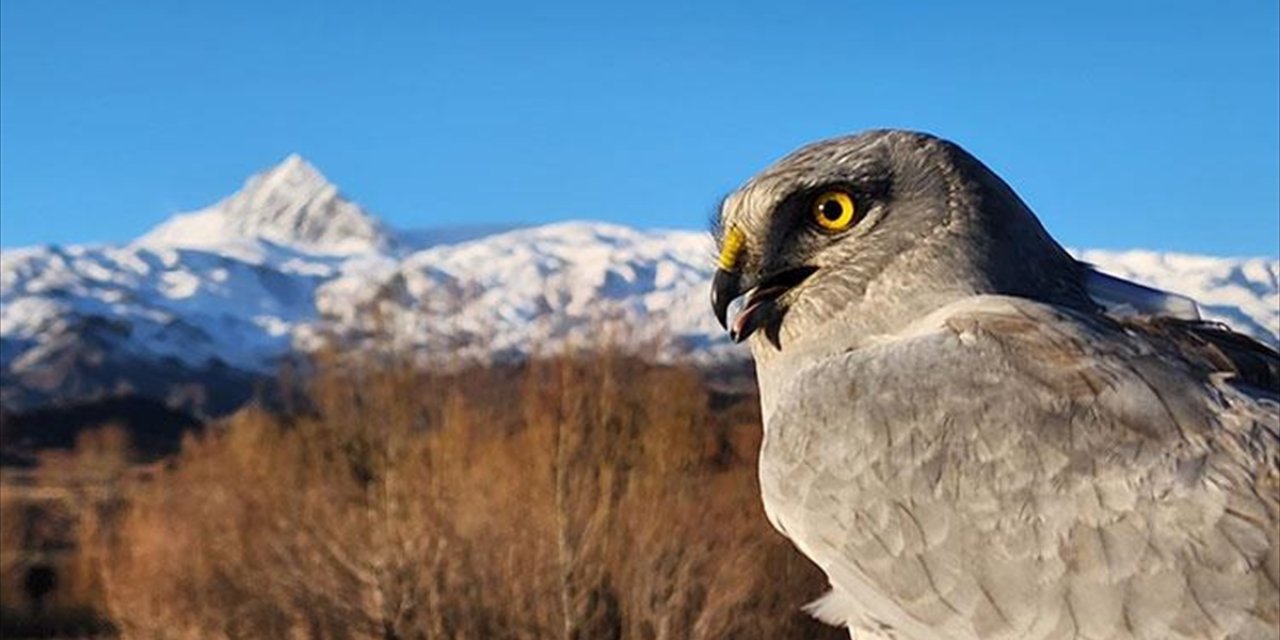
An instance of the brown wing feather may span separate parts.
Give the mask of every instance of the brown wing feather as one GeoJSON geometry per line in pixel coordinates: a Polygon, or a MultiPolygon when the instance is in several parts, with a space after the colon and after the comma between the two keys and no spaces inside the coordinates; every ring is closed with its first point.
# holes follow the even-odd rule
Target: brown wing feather
{"type": "Polygon", "coordinates": [[[1223,323],[1197,320],[1187,320],[1165,317],[1136,317],[1120,321],[1122,325],[1163,343],[1167,348],[1203,369],[1232,374],[1232,382],[1280,394],[1280,352],[1252,338],[1236,332],[1223,323]]]}

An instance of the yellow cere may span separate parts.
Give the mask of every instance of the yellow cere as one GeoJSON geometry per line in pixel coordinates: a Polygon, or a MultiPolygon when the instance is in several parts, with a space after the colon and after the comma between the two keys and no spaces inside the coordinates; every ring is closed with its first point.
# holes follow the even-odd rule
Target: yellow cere
{"type": "Polygon", "coordinates": [[[718,267],[723,270],[730,272],[734,270],[737,265],[745,239],[744,233],[736,227],[730,227],[724,237],[722,247],[718,261],[718,267]]]}
{"type": "Polygon", "coordinates": [[[856,208],[851,195],[843,191],[833,190],[824,193],[814,200],[812,211],[813,216],[818,225],[829,231],[841,231],[851,226],[855,222],[856,208]]]}

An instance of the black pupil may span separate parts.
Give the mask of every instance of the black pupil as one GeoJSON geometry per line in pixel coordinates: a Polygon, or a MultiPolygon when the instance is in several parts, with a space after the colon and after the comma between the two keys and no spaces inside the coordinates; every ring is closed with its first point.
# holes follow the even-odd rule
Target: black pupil
{"type": "Polygon", "coordinates": [[[822,203],[820,207],[821,214],[829,221],[834,221],[839,220],[843,212],[843,208],[840,202],[831,198],[822,203]]]}

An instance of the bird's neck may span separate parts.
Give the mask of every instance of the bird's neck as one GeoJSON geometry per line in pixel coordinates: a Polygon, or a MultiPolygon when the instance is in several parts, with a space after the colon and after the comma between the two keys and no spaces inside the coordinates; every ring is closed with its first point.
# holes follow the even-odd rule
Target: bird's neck
{"type": "Polygon", "coordinates": [[[800,364],[836,356],[920,333],[924,325],[936,324],[944,310],[981,298],[1008,297],[1033,300],[1086,312],[1096,311],[1097,307],[1085,292],[1085,270],[1055,243],[1039,254],[1019,253],[1021,269],[1009,268],[998,271],[988,268],[965,270],[926,254],[904,255],[902,268],[887,270],[867,280],[859,291],[844,295],[829,290],[817,296],[828,303],[820,305],[798,302],[796,308],[784,317],[778,333],[780,345],[776,345],[760,332],[751,338],[751,346],[758,370],[792,371],[800,364]],[[985,274],[979,277],[956,274],[985,274]]]}

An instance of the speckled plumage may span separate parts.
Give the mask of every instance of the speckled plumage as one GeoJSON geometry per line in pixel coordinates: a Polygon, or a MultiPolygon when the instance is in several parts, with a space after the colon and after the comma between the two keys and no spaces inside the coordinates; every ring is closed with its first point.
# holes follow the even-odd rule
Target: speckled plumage
{"type": "Polygon", "coordinates": [[[833,592],[811,608],[821,619],[849,626],[857,638],[1276,638],[1280,632],[1280,359],[1265,347],[1203,323],[1151,318],[1112,318],[1088,295],[1087,266],[1075,262],[1054,242],[1006,184],[957,146],[924,134],[879,131],[812,145],[782,160],[726,199],[719,226],[744,232],[742,267],[749,283],[800,264],[818,269],[779,298],[771,326],[753,336],[765,428],[760,465],[762,496],[770,521],[828,574],[833,592]],[[863,195],[864,218],[850,230],[834,236],[807,229],[803,198],[828,184],[848,185],[863,195]]]}

